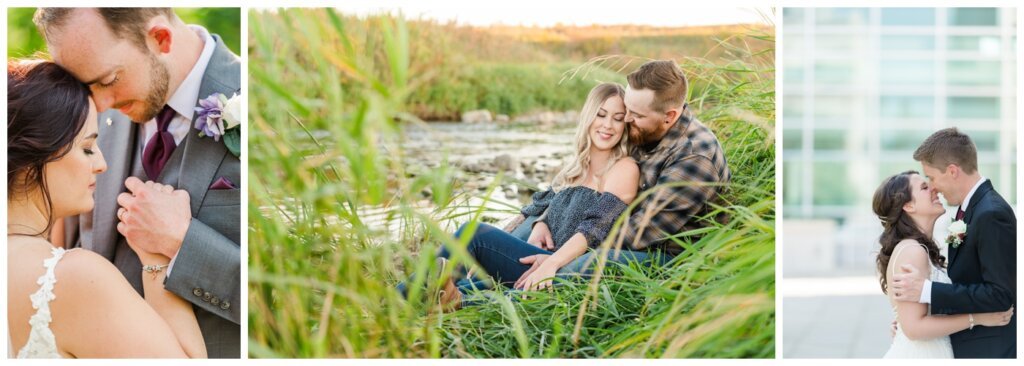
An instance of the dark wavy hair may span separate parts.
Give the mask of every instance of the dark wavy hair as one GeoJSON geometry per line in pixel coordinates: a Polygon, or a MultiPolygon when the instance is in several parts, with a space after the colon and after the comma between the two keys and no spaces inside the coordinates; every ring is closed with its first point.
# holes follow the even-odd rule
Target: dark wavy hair
{"type": "Polygon", "coordinates": [[[44,173],[45,165],[60,159],[70,151],[76,138],[84,126],[88,117],[90,92],[87,86],[79,82],[71,74],[52,62],[41,60],[13,60],[8,62],[7,80],[8,102],[7,108],[8,124],[7,148],[8,158],[8,201],[20,194],[24,194],[36,189],[41,190],[46,207],[49,224],[40,235],[52,227],[52,203],[44,173]]]}
{"type": "Polygon", "coordinates": [[[880,273],[880,283],[883,293],[887,293],[887,268],[894,249],[902,240],[913,239],[926,246],[931,263],[940,268],[945,267],[945,257],[940,255],[940,250],[928,234],[924,233],[903,210],[903,206],[912,200],[912,188],[910,184],[910,176],[920,174],[916,171],[909,170],[885,179],[875,192],[873,199],[873,210],[880,220],[884,229],[879,239],[881,249],[876,259],[878,269],[880,273]]]}

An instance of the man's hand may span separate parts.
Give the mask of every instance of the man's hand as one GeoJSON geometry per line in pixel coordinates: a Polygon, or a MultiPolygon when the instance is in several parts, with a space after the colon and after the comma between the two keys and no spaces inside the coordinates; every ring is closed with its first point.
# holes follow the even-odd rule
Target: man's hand
{"type": "Polygon", "coordinates": [[[175,190],[171,186],[149,181],[144,183],[136,177],[130,177],[124,182],[130,193],[122,193],[116,198],[120,207],[117,212],[118,221],[117,229],[126,239],[129,245],[142,257],[146,253],[159,254],[167,258],[174,258],[180,248],[192,219],[189,194],[182,190],[175,190]]]}
{"type": "Polygon", "coordinates": [[[533,227],[531,234],[527,241],[528,243],[538,247],[539,248],[551,251],[554,250],[555,245],[554,244],[550,230],[546,223],[542,222],[537,222],[533,227]]]}
{"type": "Polygon", "coordinates": [[[558,269],[550,266],[544,266],[545,261],[551,257],[547,254],[537,254],[530,256],[520,258],[520,263],[532,266],[515,282],[513,287],[517,289],[529,290],[548,288],[551,284],[550,278],[554,276],[558,269]]]}
{"type": "Polygon", "coordinates": [[[893,275],[893,286],[891,290],[895,300],[900,301],[918,303],[920,298],[924,281],[916,267],[908,264],[905,264],[900,267],[900,272],[893,275]]]}

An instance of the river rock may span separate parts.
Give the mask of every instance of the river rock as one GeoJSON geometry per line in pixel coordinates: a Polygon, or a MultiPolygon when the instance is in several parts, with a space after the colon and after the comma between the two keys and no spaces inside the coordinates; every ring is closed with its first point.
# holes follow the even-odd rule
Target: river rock
{"type": "Polygon", "coordinates": [[[503,114],[499,114],[495,116],[495,121],[501,123],[506,123],[510,121],[510,119],[509,115],[503,114]]]}
{"type": "Polygon", "coordinates": [[[487,123],[492,122],[492,113],[488,110],[470,110],[462,113],[461,118],[464,123],[480,123],[485,122],[487,123]]]}
{"type": "Polygon", "coordinates": [[[518,164],[515,158],[508,154],[504,154],[497,156],[494,160],[494,166],[497,170],[502,171],[510,172],[515,171],[518,164]]]}

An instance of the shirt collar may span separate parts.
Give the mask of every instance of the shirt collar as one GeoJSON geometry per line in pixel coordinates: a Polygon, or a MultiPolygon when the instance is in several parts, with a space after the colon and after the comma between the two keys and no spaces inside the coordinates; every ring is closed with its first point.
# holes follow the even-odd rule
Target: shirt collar
{"type": "Polygon", "coordinates": [[[206,29],[197,25],[189,25],[189,28],[196,32],[203,41],[204,46],[202,51],[194,66],[178,88],[168,101],[167,105],[173,109],[180,115],[185,117],[191,122],[195,112],[194,108],[200,98],[199,93],[205,71],[214,51],[215,45],[215,41],[206,29]]]}
{"type": "Polygon", "coordinates": [[[960,210],[966,212],[969,205],[971,199],[973,195],[982,184],[987,181],[987,178],[981,177],[979,180],[967,194],[959,207],[960,210]]]}

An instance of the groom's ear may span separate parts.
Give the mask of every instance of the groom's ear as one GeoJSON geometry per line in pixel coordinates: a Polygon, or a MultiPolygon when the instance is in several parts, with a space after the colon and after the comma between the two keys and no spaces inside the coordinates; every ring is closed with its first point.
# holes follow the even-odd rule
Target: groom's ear
{"type": "Polygon", "coordinates": [[[154,22],[149,28],[147,33],[148,37],[155,41],[158,53],[165,54],[170,53],[173,40],[173,33],[170,27],[164,23],[154,22]]]}
{"type": "Polygon", "coordinates": [[[667,124],[677,120],[680,113],[679,109],[675,108],[674,108],[667,110],[665,114],[667,119],[663,122],[667,124]]]}
{"type": "Polygon", "coordinates": [[[960,174],[962,171],[959,166],[958,166],[954,164],[948,164],[946,168],[946,173],[947,173],[954,179],[958,178],[960,174]]]}

